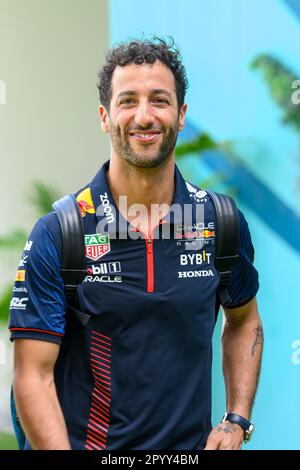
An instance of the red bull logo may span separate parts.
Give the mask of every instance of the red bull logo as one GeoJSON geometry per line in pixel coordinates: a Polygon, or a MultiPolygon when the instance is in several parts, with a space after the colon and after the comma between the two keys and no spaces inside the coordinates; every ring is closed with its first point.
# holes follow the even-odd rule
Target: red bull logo
{"type": "Polygon", "coordinates": [[[203,238],[211,238],[215,237],[215,231],[211,231],[206,229],[206,230],[203,231],[203,238]]]}
{"type": "Polygon", "coordinates": [[[91,191],[90,188],[87,188],[81,192],[77,197],[76,200],[80,210],[82,218],[86,216],[86,212],[87,213],[95,214],[95,209],[93,203],[91,195],[91,191]]]}

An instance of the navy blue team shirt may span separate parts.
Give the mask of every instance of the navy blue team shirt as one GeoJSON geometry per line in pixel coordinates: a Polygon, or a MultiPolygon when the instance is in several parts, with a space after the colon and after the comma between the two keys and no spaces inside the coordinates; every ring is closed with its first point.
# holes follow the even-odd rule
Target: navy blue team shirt
{"type": "MultiPolygon", "coordinates": [[[[151,236],[139,233],[122,217],[113,200],[106,178],[109,162],[106,162],[90,184],[75,194],[81,211],[85,235],[87,277],[77,289],[77,306],[72,310],[67,308],[60,271],[62,254],[62,238],[58,219],[54,212],[41,217],[34,227],[25,246],[19,265],[10,308],[10,323],[11,339],[25,338],[49,341],[61,345],[55,369],[55,380],[58,397],[65,418],[72,449],[103,450],[173,449],[180,450],[195,450],[204,448],[211,427],[211,387],[212,339],[216,318],[217,293],[219,275],[214,266],[215,242],[217,231],[214,207],[207,193],[184,180],[176,166],[175,171],[175,190],[172,204],[189,205],[192,209],[190,223],[185,223],[175,214],[169,213],[154,230],[151,236]],[[200,223],[196,215],[199,208],[204,216],[200,223]]],[[[233,270],[228,290],[231,301],[225,307],[234,308],[247,303],[256,295],[258,288],[258,274],[253,265],[254,253],[248,226],[240,210],[240,258],[233,270]]]]}

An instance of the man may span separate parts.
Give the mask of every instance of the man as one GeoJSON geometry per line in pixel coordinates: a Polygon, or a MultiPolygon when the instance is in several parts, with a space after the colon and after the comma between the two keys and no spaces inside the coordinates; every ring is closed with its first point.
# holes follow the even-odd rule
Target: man
{"type": "Polygon", "coordinates": [[[103,131],[110,135],[112,155],[90,184],[76,194],[82,217],[85,235],[87,276],[77,290],[77,309],[67,316],[63,282],[60,274],[62,243],[59,223],[55,213],[47,214],[38,221],[25,246],[11,304],[10,328],[15,350],[14,393],[19,417],[27,437],[27,448],[40,449],[130,449],[240,449],[249,421],[259,375],[262,347],[262,327],[255,298],[258,287],[258,277],[253,265],[253,249],[247,224],[240,211],[240,258],[233,270],[228,290],[229,298],[223,307],[226,318],[222,339],[224,372],[227,398],[227,412],[235,414],[211,429],[211,342],[216,317],[214,308],[219,307],[218,292],[219,276],[214,266],[216,227],[214,207],[208,194],[185,182],[175,164],[174,150],[178,133],[183,128],[187,107],[184,101],[187,82],[179,51],[171,44],[159,39],[123,43],[111,50],[99,77],[100,106],[99,111],[103,131]],[[181,216],[186,209],[189,213],[188,223],[181,216]]]}

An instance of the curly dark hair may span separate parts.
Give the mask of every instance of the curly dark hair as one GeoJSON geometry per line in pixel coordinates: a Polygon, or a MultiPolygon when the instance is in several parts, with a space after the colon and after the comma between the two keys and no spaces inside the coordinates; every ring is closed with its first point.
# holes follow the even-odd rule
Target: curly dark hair
{"type": "Polygon", "coordinates": [[[171,36],[168,41],[158,37],[153,37],[151,40],[147,39],[134,39],[129,42],[123,42],[115,45],[108,53],[106,57],[106,62],[99,73],[97,87],[99,91],[100,102],[109,112],[111,96],[111,86],[112,76],[116,66],[125,66],[132,63],[139,64],[145,63],[152,64],[157,60],[166,65],[172,72],[175,80],[178,109],[179,111],[183,104],[188,84],[185,68],[182,63],[182,58],[179,50],[171,36]]]}

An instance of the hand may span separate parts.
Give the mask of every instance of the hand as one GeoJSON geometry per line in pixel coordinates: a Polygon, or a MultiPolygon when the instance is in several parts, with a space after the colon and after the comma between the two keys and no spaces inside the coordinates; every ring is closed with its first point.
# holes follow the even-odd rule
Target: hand
{"type": "Polygon", "coordinates": [[[203,450],[240,450],[244,439],[244,432],[242,428],[237,424],[228,421],[219,424],[213,428],[208,437],[207,441],[206,446],[203,450]]]}

